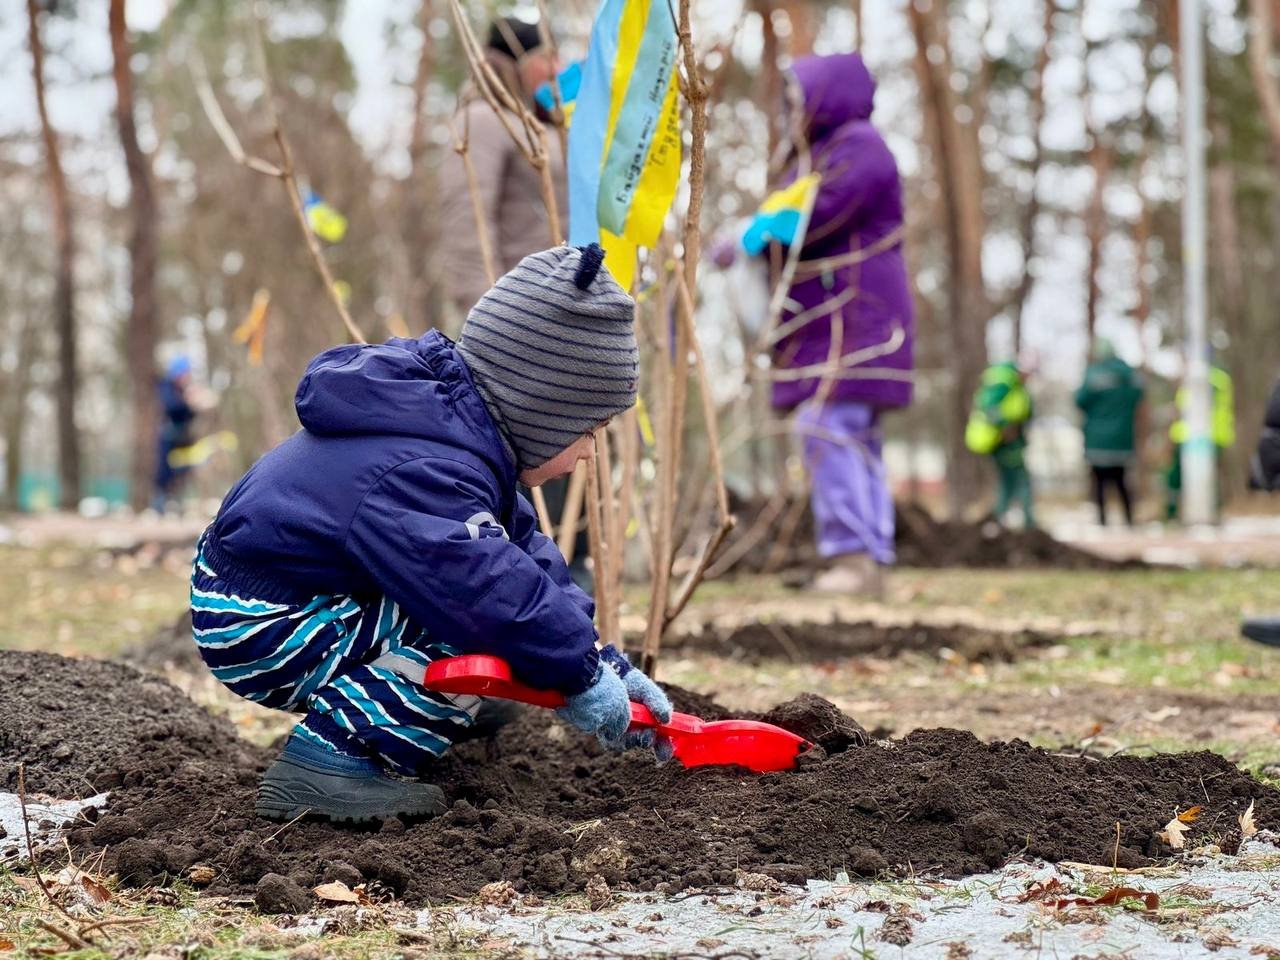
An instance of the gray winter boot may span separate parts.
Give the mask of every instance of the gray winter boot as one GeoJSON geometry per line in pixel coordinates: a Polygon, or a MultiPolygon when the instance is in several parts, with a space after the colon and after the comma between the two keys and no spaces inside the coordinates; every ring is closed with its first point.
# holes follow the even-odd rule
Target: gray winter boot
{"type": "Polygon", "coordinates": [[[259,788],[256,806],[257,815],[269,820],[286,822],[307,813],[335,822],[362,823],[396,817],[431,817],[441,813],[448,807],[443,791],[436,785],[389,777],[374,760],[351,757],[323,749],[294,734],[289,737],[281,757],[267,769],[259,788]]]}

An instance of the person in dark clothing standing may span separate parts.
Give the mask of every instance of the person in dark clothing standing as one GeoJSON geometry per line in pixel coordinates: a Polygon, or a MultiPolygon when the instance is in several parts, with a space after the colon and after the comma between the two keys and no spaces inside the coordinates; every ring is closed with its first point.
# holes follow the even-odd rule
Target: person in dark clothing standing
{"type": "Polygon", "coordinates": [[[153,501],[153,508],[163,513],[172,501],[177,499],[183,480],[191,468],[184,465],[173,465],[171,456],[175,450],[188,447],[194,442],[193,427],[198,410],[191,396],[193,385],[192,362],[187,355],[179,355],[170,362],[158,387],[162,419],[157,440],[153,501]]]}
{"type": "Polygon", "coordinates": [[[1140,374],[1116,354],[1113,346],[1108,340],[1100,339],[1095,344],[1093,362],[1088,366],[1082,383],[1075,396],[1075,401],[1085,417],[1083,425],[1085,456],[1092,472],[1094,496],[1100,525],[1106,526],[1106,495],[1108,487],[1114,487],[1121,501],[1126,524],[1133,525],[1132,501],[1127,480],[1127,468],[1134,455],[1136,414],[1143,397],[1143,387],[1140,374]]]}
{"type": "MultiPolygon", "coordinates": [[[[1263,429],[1252,465],[1250,483],[1254,488],[1274,492],[1280,492],[1280,379],[1277,379],[1267,405],[1263,429]]],[[[1274,646],[1280,646],[1280,615],[1247,619],[1243,622],[1242,631],[1248,639],[1274,646]]]]}

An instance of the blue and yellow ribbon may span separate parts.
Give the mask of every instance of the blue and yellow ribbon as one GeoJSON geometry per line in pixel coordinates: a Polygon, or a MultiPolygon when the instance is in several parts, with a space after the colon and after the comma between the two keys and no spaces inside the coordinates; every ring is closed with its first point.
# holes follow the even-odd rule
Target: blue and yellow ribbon
{"type": "Polygon", "coordinates": [[[601,242],[610,271],[626,290],[633,285],[637,247],[654,247],[678,186],[681,152],[675,59],[679,45],[667,0],[604,0],[594,24],[568,140],[569,212],[569,242],[576,245],[601,242]]]}
{"type": "Polygon", "coordinates": [[[804,234],[820,184],[820,176],[816,173],[810,173],[787,186],[771,194],[763,201],[742,238],[742,245],[747,254],[758,255],[772,240],[789,247],[803,242],[804,234]]]}

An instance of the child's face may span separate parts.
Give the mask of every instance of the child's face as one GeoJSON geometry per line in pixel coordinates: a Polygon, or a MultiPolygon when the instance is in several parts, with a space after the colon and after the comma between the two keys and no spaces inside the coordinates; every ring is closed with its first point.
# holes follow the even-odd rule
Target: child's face
{"type": "Polygon", "coordinates": [[[594,435],[586,434],[551,459],[539,466],[521,471],[519,478],[522,483],[530,487],[537,487],[548,481],[571,474],[577,463],[590,457],[594,451],[594,435]]]}

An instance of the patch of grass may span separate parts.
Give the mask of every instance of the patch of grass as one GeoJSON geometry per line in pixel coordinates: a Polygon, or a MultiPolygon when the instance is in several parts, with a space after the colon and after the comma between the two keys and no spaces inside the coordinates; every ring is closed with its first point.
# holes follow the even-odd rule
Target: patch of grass
{"type": "Polygon", "coordinates": [[[1001,678],[1020,685],[1094,683],[1130,688],[1208,689],[1216,692],[1272,694],[1280,690],[1280,655],[1236,637],[1194,636],[1188,631],[1162,631],[1134,636],[1096,635],[1064,639],[1068,656],[1029,656],[1015,662],[1012,674],[1001,678]]]}
{"type": "Polygon", "coordinates": [[[115,560],[105,551],[61,546],[34,548],[0,545],[0,606],[7,614],[0,621],[0,648],[48,651],[108,658],[151,636],[159,627],[171,624],[187,604],[188,570],[160,564],[143,567],[131,559],[115,560]]]}
{"type": "Polygon", "coordinates": [[[413,929],[417,911],[395,906],[360,911],[347,907],[319,911],[314,915],[330,919],[330,929],[318,936],[290,928],[291,918],[272,918],[230,901],[198,897],[193,891],[179,887],[163,891],[115,891],[112,901],[93,909],[69,900],[64,906],[76,917],[76,924],[52,907],[38,889],[30,891],[13,870],[0,869],[0,938],[15,944],[2,955],[15,958],[44,957],[51,951],[68,960],[116,960],[124,956],[201,960],[380,960],[451,956],[483,958],[512,955],[503,943],[484,940],[447,922],[422,931],[413,929]],[[134,921],[89,932],[84,936],[93,941],[89,949],[71,949],[66,942],[39,925],[42,920],[73,934],[103,919],[134,921]]]}

